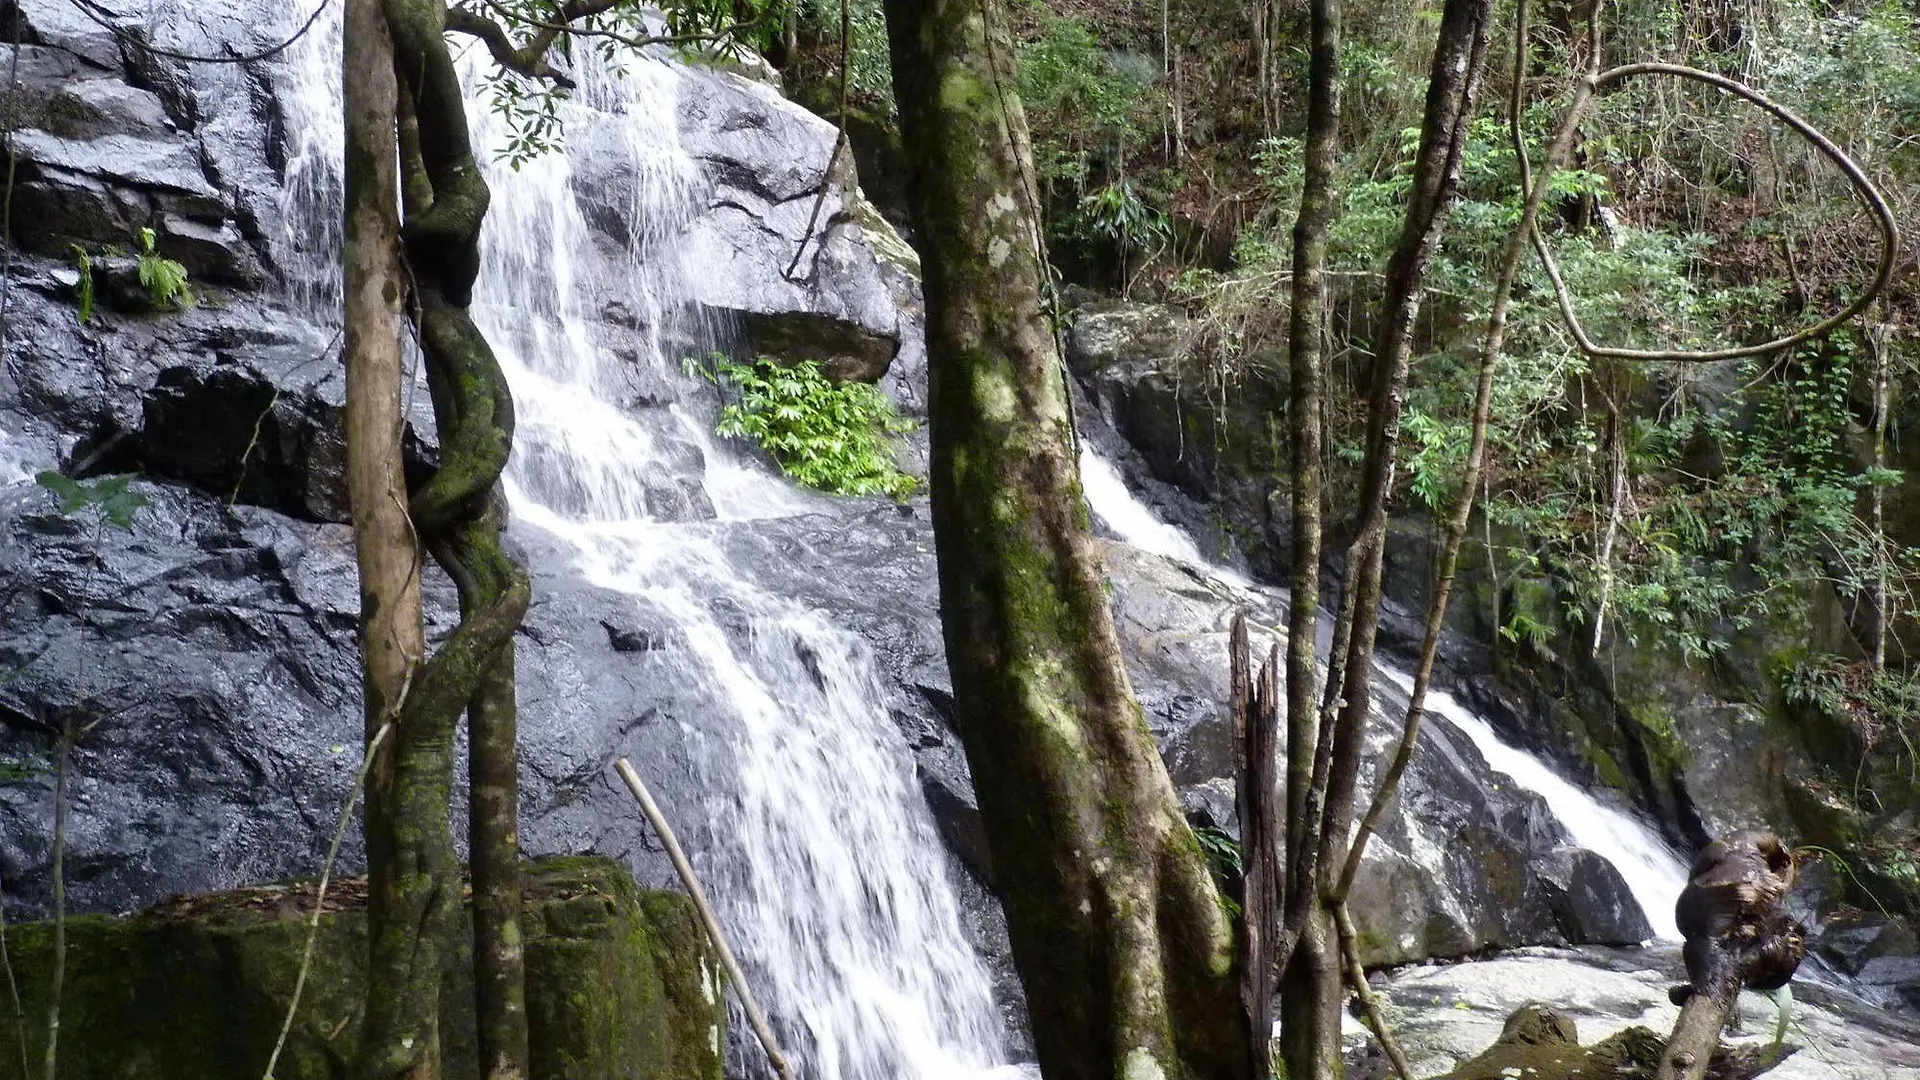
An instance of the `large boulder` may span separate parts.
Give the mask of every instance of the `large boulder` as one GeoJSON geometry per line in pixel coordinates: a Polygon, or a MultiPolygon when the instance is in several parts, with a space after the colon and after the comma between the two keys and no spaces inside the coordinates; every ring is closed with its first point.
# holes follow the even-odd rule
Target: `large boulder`
{"type": "MultiPolygon", "coordinates": [[[[364,1008],[366,948],[365,880],[334,880],[309,959],[305,959],[314,884],[271,885],[177,899],[128,917],[82,916],[67,919],[65,983],[60,1001],[60,1075],[77,1080],[252,1080],[267,1066],[300,975],[307,977],[274,1074],[292,1080],[345,1080],[354,1076],[364,1008]]],[[[678,893],[640,891],[623,869],[605,859],[574,859],[532,864],[526,877],[525,946],[530,1061],[534,1075],[562,1080],[601,1080],[637,1076],[671,1080],[719,1080],[726,1015],[720,965],[691,901],[678,893]]],[[[470,951],[462,946],[448,959],[438,1031],[444,1075],[457,1080],[479,1077],[470,951]]],[[[45,1017],[55,956],[51,923],[9,926],[9,955],[26,1017],[45,1017]]],[[[23,1027],[35,1061],[43,1054],[45,1024],[23,1027]]]]}
{"type": "MultiPolygon", "coordinates": [[[[919,351],[918,327],[901,313],[917,310],[917,258],[859,192],[850,157],[842,149],[829,177],[837,143],[834,127],[762,83],[720,71],[681,69],[679,128],[683,145],[699,166],[702,207],[685,238],[684,259],[699,271],[692,276],[693,299],[730,324],[739,337],[741,351],[786,362],[817,360],[836,378],[872,382],[884,376],[901,350],[919,351]]],[[[603,185],[590,176],[587,185],[618,193],[621,184],[603,185]]]]}

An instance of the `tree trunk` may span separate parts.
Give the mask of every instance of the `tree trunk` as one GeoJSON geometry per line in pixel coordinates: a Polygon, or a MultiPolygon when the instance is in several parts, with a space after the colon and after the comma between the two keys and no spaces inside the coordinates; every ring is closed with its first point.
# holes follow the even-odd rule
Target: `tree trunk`
{"type": "Polygon", "coordinates": [[[343,266],[345,278],[344,349],[347,383],[346,418],[350,492],[361,587],[361,636],[368,739],[397,714],[411,670],[425,653],[421,608],[420,559],[407,511],[402,452],[403,369],[396,161],[393,151],[395,86],[390,40],[376,0],[349,0],[344,14],[347,171],[343,266]]]}
{"type": "Polygon", "coordinates": [[[1339,161],[1341,0],[1314,0],[1311,5],[1308,104],[1301,205],[1293,230],[1293,276],[1289,334],[1290,376],[1289,424],[1292,515],[1291,585],[1286,666],[1287,726],[1287,809],[1283,919],[1275,955],[1280,968],[1281,1055],[1289,1076],[1311,1078],[1333,1075],[1339,1059],[1340,968],[1330,919],[1319,908],[1316,828],[1324,785],[1316,782],[1320,757],[1318,633],[1323,529],[1323,435],[1321,421],[1328,294],[1325,276],[1327,233],[1334,211],[1333,179],[1339,161]]]}
{"type": "Polygon", "coordinates": [[[1130,691],[1079,486],[1060,355],[1042,303],[1045,269],[1026,126],[1014,91],[1013,49],[1004,0],[891,0],[886,4],[896,88],[909,160],[927,295],[932,497],[945,640],[961,735],[973,773],[1043,1072],[1050,1080],[1251,1076],[1240,1020],[1233,928],[1130,691]]]}
{"type": "MultiPolygon", "coordinates": [[[[349,0],[344,17],[344,99],[347,135],[345,254],[345,329],[349,473],[362,592],[361,630],[368,740],[387,723],[402,725],[401,736],[385,743],[391,749],[406,741],[403,717],[413,698],[416,669],[425,653],[420,590],[420,555],[408,513],[401,451],[402,402],[401,297],[395,139],[397,94],[391,38],[378,0],[349,0]]],[[[421,1007],[419,987],[409,979],[382,979],[422,927],[415,909],[424,909],[433,890],[400,826],[408,817],[410,774],[402,752],[383,751],[368,774],[366,824],[374,978],[369,981],[367,1011],[369,1045],[404,1044],[411,1050],[377,1075],[430,1077],[435,1071],[433,1009],[438,997],[437,966],[421,1007]]]]}

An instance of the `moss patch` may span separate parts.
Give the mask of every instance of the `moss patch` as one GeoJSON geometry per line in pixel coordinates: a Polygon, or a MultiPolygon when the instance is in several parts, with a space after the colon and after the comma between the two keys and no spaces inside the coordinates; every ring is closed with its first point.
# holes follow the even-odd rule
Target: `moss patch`
{"type": "MultiPolygon", "coordinates": [[[[251,1080],[263,1072],[297,977],[310,908],[309,890],[267,887],[173,902],[126,918],[82,917],[68,919],[67,983],[61,1010],[60,1071],[63,1080],[251,1080]]],[[[527,867],[525,924],[533,1074],[554,1080],[719,1080],[725,1018],[715,962],[690,901],[680,894],[642,891],[620,865],[587,857],[538,863],[527,867]]],[[[301,1006],[275,1074],[282,1080],[347,1080],[358,1047],[367,945],[362,883],[347,881],[330,893],[301,1006]]],[[[475,1077],[470,931],[464,917],[442,984],[442,1047],[446,1077],[475,1077]]],[[[24,999],[32,1061],[44,1052],[47,986],[52,968],[52,925],[39,923],[8,927],[8,942],[24,999]]]]}

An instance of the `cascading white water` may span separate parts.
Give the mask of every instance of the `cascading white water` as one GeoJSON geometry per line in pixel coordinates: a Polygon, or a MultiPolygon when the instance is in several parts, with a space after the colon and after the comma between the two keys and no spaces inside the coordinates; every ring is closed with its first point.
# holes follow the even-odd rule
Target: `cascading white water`
{"type": "MultiPolygon", "coordinates": [[[[1556,773],[1542,760],[1501,740],[1492,725],[1441,690],[1429,690],[1426,708],[1469,736],[1490,767],[1511,777],[1521,788],[1542,796],[1575,843],[1605,857],[1620,873],[1659,939],[1679,941],[1674,914],[1676,902],[1687,881],[1686,867],[1645,821],[1606,805],[1556,773]]],[[[1187,534],[1163,521],[1128,489],[1114,464],[1090,448],[1083,447],[1081,458],[1083,488],[1093,513],[1126,543],[1195,565],[1235,587],[1246,587],[1245,578],[1207,563],[1187,534]]],[[[1377,673],[1410,694],[1413,683],[1411,675],[1383,662],[1376,662],[1377,673]]]]}
{"type": "MultiPolygon", "coordinates": [[[[1429,713],[1443,717],[1475,744],[1490,767],[1509,776],[1522,788],[1542,796],[1577,845],[1598,853],[1614,865],[1648,918],[1657,939],[1673,941],[1681,940],[1675,921],[1675,904],[1688,879],[1685,866],[1656,832],[1641,819],[1605,805],[1584,790],[1559,775],[1540,759],[1503,741],[1486,719],[1470,711],[1445,691],[1430,689],[1425,703],[1429,713]]],[[[1411,674],[1380,664],[1382,673],[1408,694],[1414,685],[1411,674]]]]}
{"type": "MultiPolygon", "coordinates": [[[[337,318],[342,296],[338,269],[342,238],[344,124],[341,103],[340,46],[344,3],[327,3],[315,22],[288,51],[287,91],[276,96],[282,107],[284,161],[279,235],[273,238],[276,260],[285,270],[291,302],[301,311],[322,318],[337,318]]],[[[291,34],[302,26],[308,13],[289,4],[289,21],[283,32],[291,34]]]]}
{"type": "MultiPolygon", "coordinates": [[[[677,97],[685,75],[660,56],[628,57],[618,71],[583,57],[579,89],[563,108],[567,138],[612,143],[631,165],[628,243],[616,259],[606,257],[607,235],[589,232],[568,151],[540,155],[515,170],[492,161],[507,137],[480,90],[483,58],[463,58],[473,135],[493,191],[473,314],[493,345],[515,394],[518,421],[514,457],[504,482],[518,528],[540,528],[571,546],[584,577],[674,621],[676,679],[702,689],[723,715],[704,717],[695,744],[713,750],[701,763],[709,849],[697,857],[728,931],[802,1075],[820,1080],[940,1080],[987,1075],[1005,1064],[1004,1034],[984,965],[965,940],[943,845],[917,786],[905,742],[879,703],[886,698],[865,640],[830,626],[818,614],[754,586],[719,551],[713,522],[663,520],[652,508],[662,493],[705,496],[722,520],[790,513],[813,504],[787,485],[736,461],[679,402],[704,392],[681,362],[704,351],[712,331],[687,304],[680,232],[702,208],[699,168],[679,146],[677,97]],[[610,296],[626,310],[618,332],[592,317],[610,296]],[[671,392],[629,405],[639,383],[671,392]],[[619,332],[619,356],[598,337],[619,332]]],[[[339,219],[339,23],[322,24],[291,81],[298,115],[317,130],[296,134],[285,200],[296,279],[300,255],[339,233],[296,236],[300,227],[339,219]]],[[[337,286],[312,285],[294,298],[315,310],[338,304],[337,286]]]]}
{"type": "Polygon", "coordinates": [[[0,487],[6,487],[29,479],[32,473],[14,445],[11,437],[4,429],[0,429],[0,487]]]}
{"type": "MultiPolygon", "coordinates": [[[[727,463],[727,451],[678,408],[622,409],[622,390],[640,377],[697,392],[680,361],[698,351],[702,327],[682,299],[690,274],[675,238],[700,210],[699,170],[679,147],[675,118],[681,74],[651,57],[612,72],[589,68],[565,120],[572,135],[612,127],[632,159],[634,234],[617,291],[636,311],[646,342],[636,371],[593,342],[580,300],[591,292],[579,269],[592,258],[593,241],[574,195],[568,154],[550,153],[515,169],[488,168],[493,193],[475,315],[492,341],[515,391],[520,423],[507,487],[517,515],[571,543],[590,581],[641,598],[673,619],[684,642],[681,676],[702,684],[734,714],[709,735],[729,742],[735,775],[708,807],[717,841],[709,865],[729,932],[809,1076],[863,1080],[971,1075],[1003,1062],[1002,1038],[985,969],[965,940],[940,841],[912,777],[912,763],[896,728],[876,703],[884,699],[867,645],[797,605],[755,588],[720,555],[707,525],[655,521],[646,493],[686,475],[682,446],[699,446],[728,517],[782,509],[794,501],[785,484],[727,463]],[[719,607],[750,624],[747,643],[733,641],[714,614],[719,607]]],[[[506,134],[490,111],[473,109],[476,146],[503,147],[506,134]]]]}

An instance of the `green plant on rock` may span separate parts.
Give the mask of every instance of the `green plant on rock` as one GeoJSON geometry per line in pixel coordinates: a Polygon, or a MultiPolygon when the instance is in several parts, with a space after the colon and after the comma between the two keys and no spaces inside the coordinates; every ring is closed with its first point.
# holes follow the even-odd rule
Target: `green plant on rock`
{"type": "Polygon", "coordinates": [[[47,470],[37,474],[36,483],[59,497],[61,514],[70,516],[91,515],[98,526],[109,526],[122,531],[131,531],[136,513],[149,504],[148,497],[130,489],[130,484],[136,477],[132,474],[102,477],[91,480],[77,480],[55,471],[47,470]]]}
{"type": "Polygon", "coordinates": [[[86,249],[79,244],[71,245],[78,273],[77,292],[78,301],[77,308],[78,321],[83,326],[90,323],[96,306],[96,285],[93,273],[92,258],[86,249]]]}
{"type": "Polygon", "coordinates": [[[1130,180],[1121,179],[1091,192],[1081,199],[1079,206],[1082,225],[1089,231],[1113,241],[1123,254],[1130,251],[1152,252],[1161,249],[1171,238],[1171,225],[1166,214],[1144,200],[1130,180]]]}
{"type": "Polygon", "coordinates": [[[139,233],[141,250],[137,258],[138,277],[141,284],[147,290],[153,306],[158,309],[172,309],[191,308],[196,302],[196,296],[189,282],[187,270],[181,263],[163,256],[156,251],[156,235],[154,229],[143,227],[139,233]]]}
{"type": "Polygon", "coordinates": [[[914,424],[898,416],[884,393],[865,383],[839,383],[828,377],[818,362],[808,361],[786,366],[764,358],[746,365],[715,354],[714,378],[738,391],[738,401],[724,405],[716,432],[725,437],[750,439],[767,451],[788,475],[807,487],[839,495],[886,495],[904,499],[918,490],[919,481],[897,469],[892,457],[891,438],[914,430],[914,424]]]}

